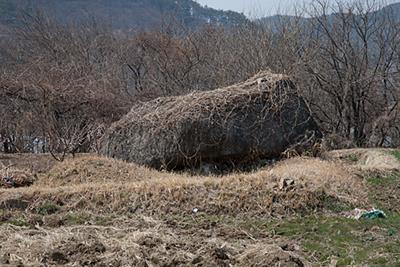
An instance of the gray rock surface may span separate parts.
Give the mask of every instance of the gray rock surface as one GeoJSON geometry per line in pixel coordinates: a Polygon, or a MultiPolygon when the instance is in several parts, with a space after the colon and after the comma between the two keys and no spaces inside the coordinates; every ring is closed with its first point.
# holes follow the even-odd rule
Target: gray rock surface
{"type": "Polygon", "coordinates": [[[241,162],[255,160],[262,157],[277,157],[290,146],[311,132],[319,132],[318,128],[309,111],[303,99],[298,95],[295,87],[291,80],[286,76],[265,71],[244,82],[224,88],[203,92],[195,92],[183,96],[159,98],[149,102],[136,104],[128,114],[109,128],[103,140],[101,153],[107,156],[134,162],[156,168],[163,168],[170,169],[193,166],[203,162],[241,162]]]}

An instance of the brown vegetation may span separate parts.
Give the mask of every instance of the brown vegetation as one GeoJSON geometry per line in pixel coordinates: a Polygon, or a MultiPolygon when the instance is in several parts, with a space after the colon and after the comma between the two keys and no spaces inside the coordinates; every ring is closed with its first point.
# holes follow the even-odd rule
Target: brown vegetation
{"type": "Polygon", "coordinates": [[[246,174],[232,174],[224,177],[210,176],[192,176],[185,174],[176,174],[160,172],[120,161],[107,159],[95,156],[82,156],[77,159],[70,159],[56,165],[45,175],[41,175],[39,180],[30,188],[1,190],[0,201],[17,198],[21,201],[26,201],[30,203],[28,209],[33,210],[50,199],[55,203],[61,204],[66,209],[81,209],[95,211],[100,208],[105,211],[123,213],[133,209],[137,212],[149,215],[157,211],[158,214],[173,214],[190,213],[194,207],[209,214],[227,214],[244,213],[273,216],[284,216],[298,212],[309,212],[325,208],[325,199],[335,202],[341,202],[349,204],[368,205],[364,201],[363,183],[354,176],[354,171],[348,170],[334,162],[311,159],[290,159],[268,169],[246,174]],[[292,179],[290,184],[282,184],[285,179],[292,179]]]}
{"type": "Polygon", "coordinates": [[[105,127],[122,116],[137,102],[150,100],[160,96],[182,95],[195,91],[211,90],[244,80],[261,70],[270,69],[274,72],[287,74],[294,79],[300,93],[306,100],[326,136],[339,136],[342,141],[335,147],[352,146],[395,146],[399,143],[398,120],[398,68],[400,27],[390,14],[390,10],[376,12],[380,7],[372,1],[367,6],[356,3],[329,5],[327,1],[317,1],[305,11],[310,18],[306,20],[296,17],[276,21],[274,25],[246,24],[230,30],[211,26],[192,32],[171,22],[158,31],[137,33],[133,35],[116,34],[102,24],[92,21],[82,25],[63,24],[40,15],[26,18],[14,32],[10,39],[3,42],[1,48],[2,62],[0,75],[1,137],[3,144],[8,142],[10,151],[32,151],[32,140],[39,136],[45,144],[45,150],[54,153],[61,152],[61,161],[64,153],[95,151],[97,142],[105,127]],[[332,10],[339,11],[335,16],[328,15],[332,10]]]}
{"type": "Polygon", "coordinates": [[[115,221],[116,226],[90,226],[60,227],[51,231],[39,227],[35,229],[18,229],[12,226],[3,227],[0,236],[0,240],[4,240],[6,234],[12,237],[2,243],[4,255],[0,258],[3,264],[11,263],[15,265],[28,263],[34,266],[38,266],[44,264],[52,266],[150,266],[205,266],[222,266],[229,265],[248,267],[250,262],[255,266],[262,266],[266,263],[270,266],[310,266],[295,246],[287,247],[288,242],[283,239],[280,246],[272,243],[269,239],[262,240],[258,243],[248,240],[228,244],[224,238],[202,238],[195,232],[189,234],[184,230],[173,230],[160,221],[144,217],[137,217],[137,222],[128,224],[127,221],[115,221]],[[17,237],[23,235],[23,240],[17,237]],[[30,247],[28,251],[24,248],[30,247]]]}
{"type": "MultiPolygon", "coordinates": [[[[91,155],[80,155],[55,164],[51,170],[41,174],[31,187],[0,190],[0,248],[2,264],[41,264],[60,265],[110,264],[117,266],[144,264],[170,264],[174,266],[202,264],[209,266],[228,264],[236,266],[246,266],[250,263],[260,266],[264,263],[298,266],[308,265],[313,256],[305,253],[296,240],[291,242],[274,231],[276,224],[294,217],[323,214],[340,217],[340,211],[355,208],[371,208],[372,204],[368,198],[368,186],[361,174],[364,170],[347,159],[348,155],[355,155],[359,151],[336,151],[335,155],[340,153],[343,157],[333,157],[325,160],[313,158],[297,158],[289,159],[253,173],[239,173],[221,177],[215,176],[193,176],[185,173],[177,174],[156,171],[132,164],[91,155]]],[[[374,171],[388,171],[379,168],[374,171]]]]}
{"type": "MultiPolygon", "coordinates": [[[[399,207],[400,151],[385,149],[358,149],[324,151],[357,146],[398,146],[400,142],[398,97],[399,93],[400,24],[390,16],[390,10],[375,12],[380,8],[372,2],[328,5],[329,1],[316,0],[306,11],[308,18],[295,17],[278,20],[272,26],[252,23],[229,29],[211,26],[191,32],[176,24],[166,24],[162,29],[128,35],[115,32],[95,21],[80,25],[60,23],[39,14],[19,22],[12,35],[0,41],[0,151],[9,152],[0,156],[0,177],[8,186],[0,186],[0,266],[257,266],[360,265],[395,266],[399,264],[400,220],[399,207]],[[109,125],[125,116],[132,107],[145,106],[159,97],[184,100],[192,96],[202,97],[209,91],[242,81],[265,69],[290,77],[324,134],[324,140],[317,148],[322,157],[293,157],[291,148],[285,153],[288,158],[261,168],[261,160],[255,163],[259,168],[248,173],[238,172],[222,176],[164,172],[86,152],[99,152],[101,139],[109,125]],[[356,208],[369,209],[374,207],[382,209],[388,214],[386,219],[360,221],[344,217],[356,208]],[[49,152],[38,155],[21,152],[49,152]],[[336,15],[327,15],[335,9],[336,15]]],[[[171,111],[185,111],[186,106],[174,106],[159,115],[166,118],[171,111]]],[[[214,108],[221,108],[224,99],[219,98],[214,108]]],[[[194,108],[185,118],[199,115],[194,108]]],[[[218,98],[218,90],[210,94],[218,98]]]]}

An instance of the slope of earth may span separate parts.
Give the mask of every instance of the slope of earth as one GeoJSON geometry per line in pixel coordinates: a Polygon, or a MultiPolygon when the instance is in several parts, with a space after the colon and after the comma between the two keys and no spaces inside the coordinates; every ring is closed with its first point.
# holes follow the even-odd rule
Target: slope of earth
{"type": "MultiPolygon", "coordinates": [[[[156,171],[136,165],[92,155],[81,155],[56,164],[47,156],[43,156],[43,164],[37,164],[40,170],[33,186],[20,188],[0,188],[0,266],[216,266],[302,266],[395,265],[400,263],[400,197],[400,170],[396,164],[400,156],[400,152],[393,150],[348,150],[330,152],[320,158],[292,158],[250,173],[236,173],[224,176],[197,176],[156,171]],[[356,208],[369,209],[373,207],[383,209],[388,218],[372,220],[357,220],[346,218],[345,213],[356,208]],[[376,163],[390,160],[391,164],[381,165],[376,163]]],[[[16,168],[30,168],[30,172],[36,172],[28,162],[40,161],[33,155],[14,155],[21,160],[16,168]]],[[[0,160],[4,165],[10,160],[10,156],[1,155],[0,160]]]]}

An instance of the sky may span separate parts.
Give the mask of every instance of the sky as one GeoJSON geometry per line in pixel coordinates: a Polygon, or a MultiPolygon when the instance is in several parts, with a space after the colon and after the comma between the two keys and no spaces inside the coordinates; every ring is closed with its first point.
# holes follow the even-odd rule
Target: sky
{"type": "MultiPolygon", "coordinates": [[[[293,14],[293,7],[297,5],[303,5],[311,2],[313,0],[197,0],[197,2],[203,5],[206,5],[213,8],[227,10],[232,10],[242,12],[246,15],[253,16],[264,16],[278,14],[293,14]]],[[[386,0],[387,3],[400,2],[400,0],[386,0]]],[[[352,0],[348,0],[349,2],[352,0]]]]}
{"type": "Polygon", "coordinates": [[[306,2],[309,0],[248,0],[197,0],[198,3],[212,7],[217,9],[232,10],[245,13],[245,14],[254,12],[258,12],[271,13],[271,14],[276,13],[275,10],[280,9],[290,9],[294,5],[301,2],[306,2]]]}

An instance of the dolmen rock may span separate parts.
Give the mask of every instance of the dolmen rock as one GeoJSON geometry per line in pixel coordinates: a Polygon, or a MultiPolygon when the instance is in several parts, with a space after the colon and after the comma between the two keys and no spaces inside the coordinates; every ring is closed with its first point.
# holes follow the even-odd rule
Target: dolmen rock
{"type": "Polygon", "coordinates": [[[318,128],[305,102],[299,95],[293,82],[286,76],[265,71],[258,74],[247,81],[223,88],[204,92],[194,92],[187,95],[172,97],[163,97],[148,102],[135,104],[131,111],[119,121],[113,124],[106,133],[103,141],[101,153],[107,156],[133,162],[155,168],[175,169],[195,166],[201,163],[240,163],[261,158],[279,157],[286,149],[311,132],[319,133],[318,128]]]}

